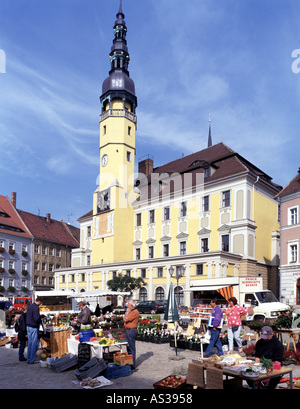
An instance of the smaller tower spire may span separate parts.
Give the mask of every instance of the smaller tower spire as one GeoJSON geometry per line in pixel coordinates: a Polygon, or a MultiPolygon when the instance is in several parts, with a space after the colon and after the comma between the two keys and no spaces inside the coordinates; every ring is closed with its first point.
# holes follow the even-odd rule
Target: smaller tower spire
{"type": "Polygon", "coordinates": [[[208,142],[208,147],[212,146],[212,142],[211,129],[211,118],[209,113],[209,127],[208,142]]]}

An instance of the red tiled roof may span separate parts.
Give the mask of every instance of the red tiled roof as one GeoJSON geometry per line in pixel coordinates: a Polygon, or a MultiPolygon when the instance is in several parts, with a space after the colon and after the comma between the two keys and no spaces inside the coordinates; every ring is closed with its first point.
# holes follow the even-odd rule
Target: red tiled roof
{"type": "Polygon", "coordinates": [[[205,149],[173,161],[158,167],[153,170],[153,173],[159,174],[166,173],[170,174],[175,173],[198,172],[206,166],[211,166],[214,170],[211,175],[205,179],[208,182],[213,181],[246,172],[251,172],[256,176],[260,176],[274,187],[279,189],[282,187],[272,182],[272,178],[223,143],[222,142],[215,145],[213,145],[205,149]]]}
{"type": "Polygon", "coordinates": [[[0,195],[0,233],[3,232],[22,237],[31,238],[32,237],[16,210],[13,206],[8,198],[0,195]]]}
{"type": "Polygon", "coordinates": [[[277,195],[276,197],[281,197],[293,194],[299,192],[300,192],[300,168],[296,176],[289,182],[287,186],[282,189],[277,195]]]}
{"type": "Polygon", "coordinates": [[[34,237],[34,238],[64,245],[74,248],[79,247],[80,229],[73,226],[67,225],[63,222],[52,219],[48,222],[46,217],[36,215],[20,210],[18,210],[19,213],[24,222],[34,237]]]}

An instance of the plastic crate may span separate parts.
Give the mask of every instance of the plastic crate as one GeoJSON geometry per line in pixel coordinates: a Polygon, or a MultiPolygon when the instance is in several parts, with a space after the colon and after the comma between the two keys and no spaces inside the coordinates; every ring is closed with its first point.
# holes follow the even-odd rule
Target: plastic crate
{"type": "Polygon", "coordinates": [[[104,374],[105,378],[110,379],[126,376],[131,374],[131,367],[130,365],[120,366],[113,364],[108,364],[107,366],[104,374]]]}
{"type": "Polygon", "coordinates": [[[50,369],[51,369],[56,372],[61,372],[65,370],[69,369],[77,365],[77,355],[71,354],[69,353],[64,356],[60,358],[54,360],[50,362],[50,369]]]}
{"type": "Polygon", "coordinates": [[[103,358],[100,359],[96,357],[93,357],[90,361],[78,369],[74,371],[74,373],[79,380],[82,380],[88,378],[88,377],[93,378],[97,376],[103,371],[105,370],[106,366],[106,364],[103,358]]]}

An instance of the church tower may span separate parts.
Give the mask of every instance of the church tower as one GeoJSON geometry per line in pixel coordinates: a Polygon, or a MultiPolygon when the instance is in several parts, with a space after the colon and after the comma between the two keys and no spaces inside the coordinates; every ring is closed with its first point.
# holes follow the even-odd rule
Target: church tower
{"type": "Polygon", "coordinates": [[[130,203],[135,199],[134,192],[134,173],[136,142],[136,128],[137,120],[136,113],[137,101],[134,82],[130,77],[128,69],[130,58],[126,41],[127,29],[124,14],[122,10],[122,0],[120,0],[120,6],[113,29],[114,33],[114,39],[109,56],[111,67],[109,75],[102,84],[102,94],[100,98],[101,109],[100,122],[100,171],[99,188],[94,192],[93,212],[92,264],[107,263],[126,260],[132,253],[134,213],[130,203]]]}

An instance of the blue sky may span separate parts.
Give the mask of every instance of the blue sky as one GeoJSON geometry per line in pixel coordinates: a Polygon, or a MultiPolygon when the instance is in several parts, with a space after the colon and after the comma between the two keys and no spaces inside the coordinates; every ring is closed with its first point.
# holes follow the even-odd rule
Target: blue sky
{"type": "MultiPolygon", "coordinates": [[[[300,93],[300,75],[292,67],[300,68],[295,51],[300,49],[300,1],[294,0],[122,0],[128,31],[127,40],[131,59],[129,67],[130,75],[135,83],[138,102],[137,159],[147,154],[153,155],[156,166],[207,147],[208,119],[211,113],[213,143],[223,142],[270,175],[275,183],[285,186],[297,173],[299,167],[300,93]]],[[[50,212],[53,218],[77,224],[77,218],[92,209],[92,194],[96,189],[99,170],[99,123],[101,86],[110,69],[109,54],[113,38],[113,27],[120,0],[0,0],[0,195],[10,196],[13,191],[17,192],[17,208],[42,215],[50,212]]]]}

